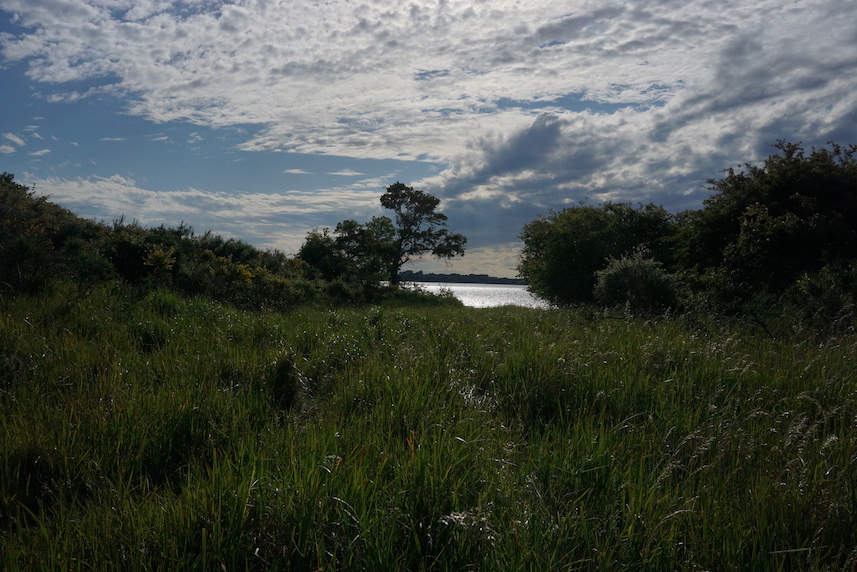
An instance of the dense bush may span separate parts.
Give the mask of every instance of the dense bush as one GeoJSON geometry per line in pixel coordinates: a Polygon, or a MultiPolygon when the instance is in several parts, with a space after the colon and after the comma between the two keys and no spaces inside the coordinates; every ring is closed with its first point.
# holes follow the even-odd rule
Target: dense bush
{"type": "Polygon", "coordinates": [[[319,275],[305,262],[274,250],[260,250],[240,240],[224,238],[209,232],[197,236],[189,225],[147,228],[135,221],[128,223],[122,218],[109,225],[80,218],[15,182],[12,175],[5,173],[0,177],[0,289],[16,293],[35,292],[59,281],[66,281],[76,289],[89,288],[102,281],[118,278],[132,286],[142,295],[157,288],[169,288],[182,294],[204,296],[246,309],[286,309],[310,302],[321,301],[336,303],[367,302],[377,298],[380,291],[378,282],[350,283],[343,288],[319,275]]]}
{"type": "MultiPolygon", "coordinates": [[[[24,293],[35,292],[60,281],[70,283],[74,292],[82,292],[105,280],[118,279],[132,286],[139,296],[163,287],[184,295],[206,297],[244,309],[263,310],[284,310],[308,303],[334,304],[373,303],[392,298],[412,299],[412,294],[382,287],[381,280],[387,270],[378,256],[364,256],[363,247],[376,251],[378,237],[393,230],[392,223],[382,216],[363,226],[348,220],[337,227],[336,249],[325,249],[328,244],[322,240],[319,256],[331,255],[328,273],[322,259],[311,256],[313,243],[310,239],[302,252],[306,259],[288,256],[276,250],[261,250],[241,240],[222,237],[209,232],[197,236],[189,225],[145,227],[135,221],[128,223],[123,217],[109,225],[82,219],[15,182],[12,175],[4,173],[0,178],[0,292],[24,293]]],[[[327,239],[326,234],[316,233],[320,239],[327,239]]]]}
{"type": "Polygon", "coordinates": [[[609,260],[607,267],[596,272],[596,282],[594,293],[595,301],[607,307],[623,306],[635,313],[646,313],[657,312],[676,307],[678,302],[678,281],[676,277],[666,272],[661,263],[648,256],[646,249],[637,249],[632,254],[609,260]]]}
{"type": "Polygon", "coordinates": [[[820,332],[835,334],[853,333],[857,324],[857,268],[854,263],[841,263],[825,267],[815,273],[806,273],[786,292],[785,299],[801,324],[808,326],[820,332]]]}
{"type": "Polygon", "coordinates": [[[673,306],[671,287],[664,283],[661,295],[642,284],[678,275],[695,310],[747,315],[763,324],[762,314],[803,313],[806,320],[820,327],[825,320],[840,324],[848,322],[851,302],[849,269],[857,260],[857,146],[844,147],[836,144],[807,152],[798,144],[780,142],[775,146],[778,152],[757,165],[745,164],[742,170],[728,169],[724,178],[708,180],[711,194],[700,210],[686,211],[673,216],[653,205],[634,209],[629,205],[607,203],[599,207],[577,206],[538,219],[525,226],[521,235],[523,243],[519,272],[534,293],[558,305],[574,305],[594,301],[609,305],[627,302],[644,307],[673,306]],[[649,249],[649,263],[630,253],[641,246],[649,249]]]}
{"type": "Polygon", "coordinates": [[[804,273],[813,273],[832,263],[857,259],[857,146],[843,147],[832,143],[830,148],[814,149],[808,153],[799,145],[780,141],[776,146],[780,153],[772,155],[759,165],[746,164],[741,172],[730,168],[724,178],[708,181],[713,195],[704,202],[704,208],[688,214],[680,227],[676,242],[677,257],[682,269],[699,273],[720,271],[725,279],[723,285],[737,296],[747,298],[760,291],[784,292],[804,273]]]}
{"type": "Polygon", "coordinates": [[[610,258],[618,258],[641,246],[648,248],[657,260],[668,260],[670,255],[665,241],[674,231],[675,219],[661,207],[651,204],[635,208],[627,203],[608,203],[598,207],[580,205],[542,217],[525,226],[520,236],[523,248],[518,269],[520,276],[527,280],[531,291],[554,304],[570,305],[592,301],[597,272],[606,266],[610,258]]]}
{"type": "Polygon", "coordinates": [[[109,266],[98,251],[107,233],[106,228],[94,222],[81,219],[70,212],[48,201],[46,197],[38,197],[26,187],[17,183],[11,174],[3,172],[0,176],[0,290],[15,292],[34,292],[49,286],[57,279],[66,278],[74,281],[80,285],[86,285],[105,278],[109,272],[109,266]]]}

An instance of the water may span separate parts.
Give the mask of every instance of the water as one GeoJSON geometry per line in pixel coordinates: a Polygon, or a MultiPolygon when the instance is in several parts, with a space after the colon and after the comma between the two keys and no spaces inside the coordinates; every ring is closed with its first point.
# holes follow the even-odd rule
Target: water
{"type": "Polygon", "coordinates": [[[415,282],[419,287],[433,293],[439,293],[443,291],[449,291],[466,306],[475,307],[492,307],[508,305],[522,306],[536,308],[549,308],[548,304],[530,293],[526,286],[520,285],[465,283],[415,282]]]}

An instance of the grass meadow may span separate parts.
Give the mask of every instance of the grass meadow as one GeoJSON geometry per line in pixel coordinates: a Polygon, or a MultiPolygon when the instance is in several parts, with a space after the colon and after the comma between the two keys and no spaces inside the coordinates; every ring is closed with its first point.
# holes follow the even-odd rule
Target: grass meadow
{"type": "Polygon", "coordinates": [[[824,338],[795,326],[783,327],[777,340],[751,325],[712,320],[613,318],[580,311],[462,307],[452,304],[394,305],[358,308],[304,308],[285,313],[253,313],[160,291],[143,295],[114,283],[76,299],[62,294],[0,299],[0,563],[3,570],[687,570],[854,570],[857,565],[857,349],[853,335],[824,338]]]}

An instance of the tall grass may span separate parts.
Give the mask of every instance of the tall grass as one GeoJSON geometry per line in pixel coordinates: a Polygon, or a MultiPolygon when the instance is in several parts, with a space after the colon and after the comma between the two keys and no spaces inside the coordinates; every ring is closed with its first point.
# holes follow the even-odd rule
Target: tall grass
{"type": "Polygon", "coordinates": [[[109,285],[70,305],[62,295],[0,300],[0,568],[33,569],[590,570],[594,569],[759,570],[851,569],[857,561],[857,446],[857,346],[852,338],[810,339],[798,333],[776,341],[738,325],[592,318],[572,311],[385,306],[357,309],[299,309],[287,314],[244,312],[159,291],[140,298],[119,286],[109,285]]]}

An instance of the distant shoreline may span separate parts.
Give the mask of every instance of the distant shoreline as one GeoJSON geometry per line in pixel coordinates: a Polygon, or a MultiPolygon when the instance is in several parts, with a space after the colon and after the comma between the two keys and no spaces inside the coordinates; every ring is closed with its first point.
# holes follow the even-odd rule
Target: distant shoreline
{"type": "Polygon", "coordinates": [[[422,271],[413,271],[408,270],[400,272],[400,277],[402,281],[411,282],[431,282],[464,283],[503,284],[523,285],[527,284],[525,280],[516,278],[510,278],[494,277],[484,274],[466,274],[466,275],[454,273],[450,274],[430,273],[426,273],[422,271]]]}

